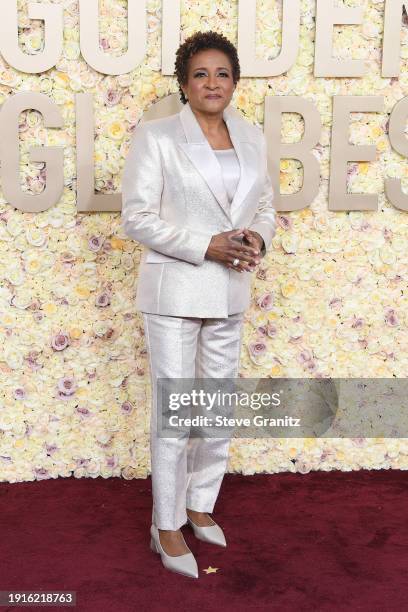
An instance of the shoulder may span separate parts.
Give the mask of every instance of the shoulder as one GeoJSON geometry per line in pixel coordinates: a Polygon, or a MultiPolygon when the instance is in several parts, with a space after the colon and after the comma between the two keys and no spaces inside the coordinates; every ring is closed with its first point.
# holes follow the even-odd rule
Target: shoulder
{"type": "Polygon", "coordinates": [[[173,129],[177,127],[178,123],[178,113],[172,115],[144,121],[140,121],[137,125],[134,130],[150,136],[157,137],[165,135],[170,133],[173,129]]]}

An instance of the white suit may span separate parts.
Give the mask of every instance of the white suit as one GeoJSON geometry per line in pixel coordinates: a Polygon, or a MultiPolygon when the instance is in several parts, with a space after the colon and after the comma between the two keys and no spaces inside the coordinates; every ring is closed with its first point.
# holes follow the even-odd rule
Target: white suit
{"type": "Polygon", "coordinates": [[[133,135],[125,167],[122,184],[122,212],[124,233],[146,246],[140,264],[135,306],[141,311],[165,315],[203,317],[223,317],[246,310],[250,303],[251,273],[232,270],[221,264],[204,258],[209,243],[214,234],[246,226],[260,233],[268,250],[275,231],[275,210],[273,206],[273,190],[267,167],[267,148],[264,133],[242,117],[231,106],[224,109],[224,118],[241,167],[241,176],[233,201],[229,204],[218,161],[188,102],[180,112],[172,116],[148,121],[137,126],[133,135]]]}
{"type": "Polygon", "coordinates": [[[187,444],[186,439],[164,438],[157,436],[157,378],[233,378],[238,376],[244,312],[250,302],[251,272],[236,272],[220,263],[204,259],[212,236],[221,232],[247,226],[261,235],[264,241],[263,257],[275,233],[275,211],[273,207],[273,190],[267,167],[267,147],[263,132],[246,120],[232,106],[225,109],[223,115],[240,164],[240,178],[233,200],[229,203],[219,163],[188,102],[179,113],[139,124],[133,134],[122,181],[122,217],[125,234],[144,245],[137,286],[136,307],[143,312],[145,335],[148,350],[153,399],[151,421],[151,462],[153,497],[154,501],[152,519],[159,529],[177,529],[187,521],[186,507],[203,512],[212,512],[226,468],[230,440],[223,438],[190,438],[187,444]]]}

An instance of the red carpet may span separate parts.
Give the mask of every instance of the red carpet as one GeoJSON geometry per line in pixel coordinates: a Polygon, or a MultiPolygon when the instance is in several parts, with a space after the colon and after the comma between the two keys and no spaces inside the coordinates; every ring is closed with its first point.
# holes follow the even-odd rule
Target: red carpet
{"type": "MultiPolygon", "coordinates": [[[[48,610],[66,610],[109,612],[183,610],[215,611],[275,610],[279,611],[400,610],[408,606],[408,473],[396,470],[364,471],[355,472],[321,472],[246,476],[226,474],[213,517],[224,529],[228,544],[226,549],[197,541],[188,527],[182,528],[186,541],[196,556],[200,572],[198,581],[163,569],[159,556],[149,550],[149,532],[151,513],[150,480],[94,479],[63,479],[0,485],[2,524],[0,590],[76,590],[77,607],[48,607],[48,610]],[[210,566],[219,568],[217,573],[205,574],[202,570],[210,566]]],[[[45,609],[29,606],[20,609],[30,610],[45,609]]]]}

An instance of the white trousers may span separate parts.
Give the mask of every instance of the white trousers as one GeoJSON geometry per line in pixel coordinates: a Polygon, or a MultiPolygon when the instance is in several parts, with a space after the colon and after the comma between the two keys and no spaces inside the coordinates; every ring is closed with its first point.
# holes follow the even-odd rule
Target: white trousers
{"type": "Polygon", "coordinates": [[[186,508],[202,512],[212,513],[217,498],[228,461],[230,438],[211,438],[187,437],[183,439],[158,437],[157,432],[157,378],[237,378],[239,370],[244,312],[222,318],[204,318],[167,316],[143,312],[146,345],[149,357],[152,397],[150,443],[152,490],[153,497],[152,520],[158,529],[177,530],[187,522],[186,508]]]}

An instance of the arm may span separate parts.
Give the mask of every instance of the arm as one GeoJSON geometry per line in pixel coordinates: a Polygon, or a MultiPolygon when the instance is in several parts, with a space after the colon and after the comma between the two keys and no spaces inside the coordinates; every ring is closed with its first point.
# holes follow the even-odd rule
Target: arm
{"type": "Polygon", "coordinates": [[[259,202],[257,212],[251,224],[248,229],[258,233],[263,240],[263,244],[260,256],[264,257],[276,232],[276,212],[273,206],[274,192],[268,170],[267,159],[267,145],[265,136],[262,133],[262,141],[264,172],[265,177],[263,190],[259,202]]]}
{"type": "Polygon", "coordinates": [[[213,235],[208,232],[201,232],[170,223],[160,218],[161,197],[163,188],[163,176],[161,154],[156,138],[147,124],[138,124],[132,136],[129,152],[126,159],[122,183],[122,227],[126,235],[143,244],[166,255],[184,260],[196,265],[202,264],[205,258],[206,252],[213,235]]]}

